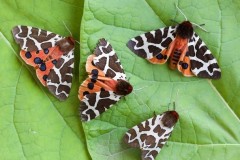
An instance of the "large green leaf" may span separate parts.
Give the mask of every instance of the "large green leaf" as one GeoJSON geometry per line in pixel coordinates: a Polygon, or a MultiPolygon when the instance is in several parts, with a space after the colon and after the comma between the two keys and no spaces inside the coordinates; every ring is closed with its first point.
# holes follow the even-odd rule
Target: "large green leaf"
{"type": "Polygon", "coordinates": [[[81,27],[81,61],[80,65],[82,80],[87,77],[84,71],[84,63],[87,57],[93,50],[99,38],[105,37],[114,47],[131,82],[134,87],[135,91],[99,117],[83,125],[86,136],[89,151],[92,158],[99,160],[113,159],[117,160],[124,159],[140,159],[140,150],[129,148],[122,140],[123,135],[128,129],[152,116],[154,111],[160,113],[167,110],[168,102],[176,101],[177,105],[176,109],[180,115],[180,120],[166,146],[162,150],[157,159],[180,159],[184,160],[188,159],[235,160],[239,159],[240,153],[240,120],[239,122],[240,111],[238,108],[240,104],[238,87],[240,80],[239,60],[240,56],[239,52],[240,48],[239,30],[240,24],[240,1],[211,0],[192,1],[190,0],[183,1],[163,0],[123,0],[119,1],[105,0],[85,0],[84,12],[81,27]],[[188,78],[184,77],[177,71],[170,70],[167,65],[153,65],[133,54],[126,46],[126,42],[131,38],[148,31],[162,27],[172,25],[171,18],[179,22],[183,21],[184,17],[178,13],[175,7],[175,2],[182,9],[191,21],[199,24],[206,23],[204,27],[208,32],[196,29],[196,31],[208,46],[217,59],[222,70],[222,79],[213,81],[197,78],[188,78]]]}
{"type": "MultiPolygon", "coordinates": [[[[70,35],[69,34],[62,21],[64,21],[76,40],[79,40],[80,25],[83,7],[83,1],[75,0],[50,0],[36,1],[22,0],[10,1],[0,0],[0,46],[1,50],[0,69],[0,82],[1,80],[0,94],[0,159],[12,160],[23,159],[76,159],[90,159],[86,147],[84,135],[78,114],[79,101],[77,97],[79,83],[78,68],[77,66],[74,72],[74,80],[70,96],[66,102],[60,102],[54,97],[39,83],[33,70],[24,63],[19,57],[20,48],[14,41],[11,33],[11,29],[18,24],[33,26],[46,29],[64,36],[70,35]]],[[[77,46],[75,53],[76,60],[74,65],[78,66],[79,62],[79,47],[77,46]]]]}

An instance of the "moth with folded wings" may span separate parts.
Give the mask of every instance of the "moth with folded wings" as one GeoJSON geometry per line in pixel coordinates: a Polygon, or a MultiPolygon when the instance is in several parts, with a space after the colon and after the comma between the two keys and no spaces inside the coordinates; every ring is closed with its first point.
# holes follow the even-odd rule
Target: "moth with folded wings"
{"type": "Polygon", "coordinates": [[[174,110],[170,111],[167,111],[159,115],[154,115],[154,117],[148,119],[133,127],[126,132],[123,139],[125,143],[134,148],[140,148],[141,150],[141,159],[144,160],[154,160],[170,136],[173,130],[175,125],[178,121],[179,117],[178,113],[174,110]]]}
{"type": "Polygon", "coordinates": [[[86,70],[89,76],[81,85],[79,89],[79,98],[81,102],[80,107],[80,113],[82,121],[89,121],[95,118],[110,108],[110,107],[121,99],[121,97],[125,96],[131,93],[133,89],[132,85],[126,80],[126,76],[124,72],[123,68],[114,50],[109,42],[104,39],[100,39],[94,52],[94,53],[87,58],[86,66],[86,70]]]}
{"type": "Polygon", "coordinates": [[[35,68],[37,76],[42,85],[47,87],[50,92],[61,101],[66,100],[69,95],[72,83],[73,72],[74,64],[74,46],[75,42],[72,37],[63,37],[57,34],[41,29],[29,26],[22,26],[20,25],[13,28],[12,31],[15,41],[19,44],[21,48],[20,55],[23,60],[29,65],[35,68]]]}

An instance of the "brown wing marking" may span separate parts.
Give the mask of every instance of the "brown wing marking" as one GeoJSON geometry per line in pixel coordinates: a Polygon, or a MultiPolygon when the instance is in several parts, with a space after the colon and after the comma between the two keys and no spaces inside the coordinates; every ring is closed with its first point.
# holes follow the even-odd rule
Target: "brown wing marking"
{"type": "Polygon", "coordinates": [[[54,47],[56,42],[64,38],[59,35],[54,33],[41,29],[29,26],[22,26],[18,25],[20,26],[15,26],[12,30],[13,35],[16,42],[17,43],[19,44],[22,50],[29,51],[33,51],[42,50],[48,48],[54,47]]]}
{"type": "Polygon", "coordinates": [[[131,147],[135,148],[140,147],[140,145],[138,139],[133,140],[135,141],[130,142],[129,139],[135,139],[133,138],[137,137],[138,134],[135,129],[131,128],[132,129],[128,130],[128,134],[125,134],[123,138],[124,142],[130,146],[131,147]]]}
{"type": "Polygon", "coordinates": [[[105,74],[102,70],[98,69],[95,65],[94,67],[93,61],[94,57],[96,57],[93,53],[93,55],[89,55],[86,62],[86,71],[89,75],[93,72],[91,71],[95,69],[96,70],[98,70],[98,76],[105,77],[105,74]]]}
{"type": "Polygon", "coordinates": [[[102,92],[97,92],[85,95],[81,101],[80,106],[80,114],[82,121],[89,121],[97,117],[102,113],[108,110],[112,105],[116,103],[120,100],[121,96],[120,95],[116,95],[114,92],[110,91],[100,91],[102,92]]]}

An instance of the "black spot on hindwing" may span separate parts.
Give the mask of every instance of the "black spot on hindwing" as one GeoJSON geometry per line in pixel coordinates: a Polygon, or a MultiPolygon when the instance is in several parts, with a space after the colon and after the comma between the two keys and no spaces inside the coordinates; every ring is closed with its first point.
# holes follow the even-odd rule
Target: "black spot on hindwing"
{"type": "Polygon", "coordinates": [[[46,69],[46,64],[45,63],[41,63],[39,68],[41,71],[45,71],[46,69]]]}
{"type": "Polygon", "coordinates": [[[37,56],[34,60],[35,65],[36,64],[40,64],[43,63],[43,60],[38,57],[37,56]]]}
{"type": "Polygon", "coordinates": [[[30,52],[29,51],[25,53],[25,57],[28,59],[30,59],[32,56],[30,52]]]}
{"type": "Polygon", "coordinates": [[[90,93],[88,91],[84,91],[83,94],[84,97],[86,95],[90,93]]]}
{"type": "Polygon", "coordinates": [[[157,55],[156,58],[160,60],[164,58],[164,57],[161,53],[157,55]]]}
{"type": "Polygon", "coordinates": [[[54,64],[58,63],[57,62],[57,60],[55,59],[51,62],[54,64]]]}
{"type": "Polygon", "coordinates": [[[187,69],[188,68],[188,64],[186,63],[182,63],[182,67],[183,69],[187,69]]]}
{"type": "Polygon", "coordinates": [[[98,70],[97,69],[93,69],[91,72],[91,74],[96,75],[97,77],[98,73],[98,70]]]}
{"type": "Polygon", "coordinates": [[[49,50],[48,49],[44,49],[44,53],[47,54],[49,53],[49,50]]]}
{"type": "Polygon", "coordinates": [[[44,75],[43,78],[44,81],[46,81],[48,76],[46,75],[44,75]]]}
{"type": "Polygon", "coordinates": [[[94,83],[90,82],[89,84],[88,82],[88,88],[92,90],[94,87],[94,83]]]}

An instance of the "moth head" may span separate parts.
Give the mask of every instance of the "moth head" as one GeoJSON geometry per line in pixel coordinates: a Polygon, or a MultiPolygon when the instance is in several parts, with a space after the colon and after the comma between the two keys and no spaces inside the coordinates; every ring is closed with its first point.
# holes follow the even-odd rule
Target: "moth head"
{"type": "Polygon", "coordinates": [[[124,80],[118,80],[116,87],[116,94],[122,95],[126,96],[124,95],[127,95],[131,93],[133,89],[132,85],[128,82],[124,80]]]}
{"type": "Polygon", "coordinates": [[[193,33],[193,27],[191,23],[192,22],[186,21],[185,21],[180,24],[178,26],[176,30],[176,34],[180,37],[186,39],[184,38],[190,39],[192,37],[193,33]]]}
{"type": "Polygon", "coordinates": [[[75,43],[74,39],[72,38],[74,37],[67,37],[63,39],[62,39],[57,42],[56,43],[57,46],[59,46],[60,50],[65,54],[69,53],[74,47],[75,43]]]}
{"type": "Polygon", "coordinates": [[[177,122],[179,118],[179,116],[177,112],[175,111],[168,111],[164,113],[162,120],[162,122],[165,127],[172,128],[177,122]]]}

